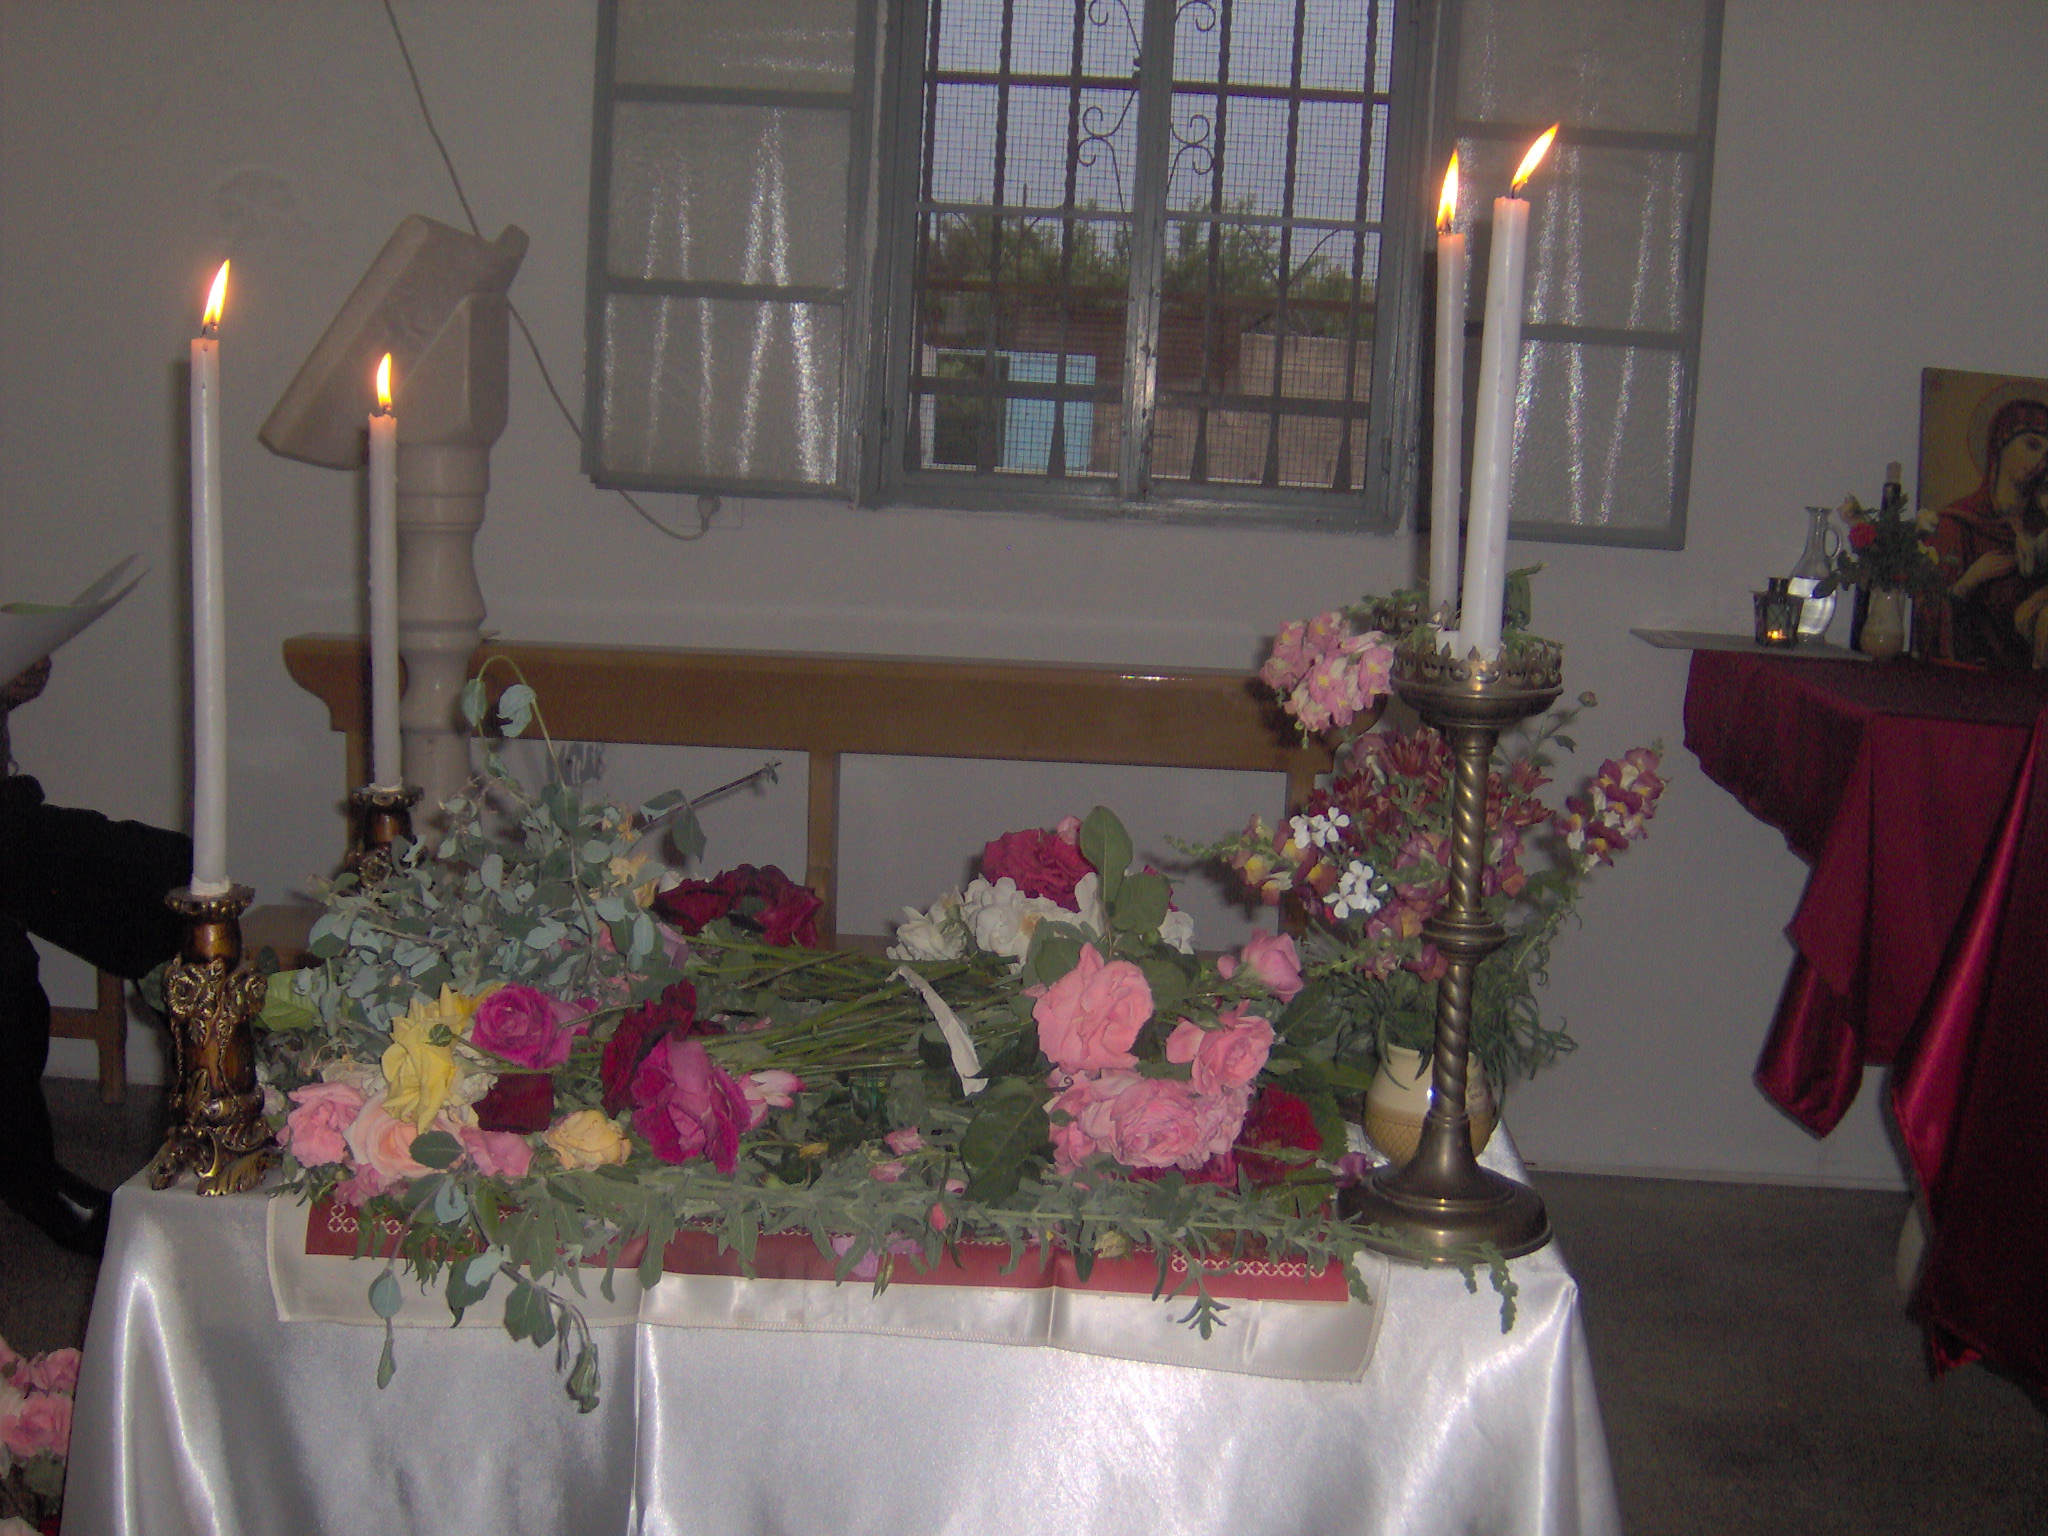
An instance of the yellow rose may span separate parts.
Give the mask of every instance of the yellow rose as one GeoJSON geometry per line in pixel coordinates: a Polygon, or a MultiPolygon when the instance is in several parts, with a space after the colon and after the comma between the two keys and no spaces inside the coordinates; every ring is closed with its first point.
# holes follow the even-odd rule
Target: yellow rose
{"type": "Polygon", "coordinates": [[[546,1132],[543,1139],[566,1169],[584,1169],[625,1162],[630,1154],[630,1142],[617,1126],[598,1109],[584,1109],[569,1114],[546,1132]]]}
{"type": "Polygon", "coordinates": [[[389,1088],[384,1107],[396,1119],[409,1120],[423,1131],[446,1104],[461,1072],[450,1045],[434,1045],[429,1038],[437,1026],[445,1026],[455,1039],[466,1035],[477,1000],[444,986],[437,1000],[416,999],[408,1011],[393,1023],[392,1042],[380,1061],[389,1088]]]}

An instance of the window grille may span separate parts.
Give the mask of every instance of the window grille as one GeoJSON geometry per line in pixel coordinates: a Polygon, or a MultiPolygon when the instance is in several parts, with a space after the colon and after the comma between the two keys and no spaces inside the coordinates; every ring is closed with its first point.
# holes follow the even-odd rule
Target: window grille
{"type": "MultiPolygon", "coordinates": [[[[1387,323],[1389,278],[1411,282],[1412,268],[1380,259],[1389,241],[1389,174],[1412,189],[1419,154],[1394,158],[1395,5],[1385,0],[926,0],[918,15],[919,89],[902,339],[894,360],[903,430],[893,435],[886,482],[912,496],[961,501],[1017,495],[1026,479],[1039,494],[1124,504],[1209,499],[1359,520],[1371,455],[1377,381],[1391,375],[1377,340],[1402,330],[1387,323]]],[[[1419,238],[1418,215],[1405,213],[1406,239],[1419,238]]],[[[1426,125],[1412,112],[1417,150],[1426,125]]]]}

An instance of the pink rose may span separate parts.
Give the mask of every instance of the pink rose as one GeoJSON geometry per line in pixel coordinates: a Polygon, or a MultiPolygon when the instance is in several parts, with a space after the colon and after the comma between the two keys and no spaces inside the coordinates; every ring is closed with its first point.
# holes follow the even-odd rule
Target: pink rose
{"type": "Polygon", "coordinates": [[[1174,1167],[1197,1168],[1210,1156],[1209,1132],[1188,1085],[1167,1079],[1137,1078],[1083,1119],[1084,1128],[1092,1115],[1106,1113],[1110,1134],[1102,1140],[1113,1159],[1133,1168],[1174,1167]]]}
{"type": "Polygon", "coordinates": [[[71,1396],[52,1393],[36,1393],[29,1396],[18,1412],[0,1421],[0,1442],[17,1457],[26,1460],[47,1451],[61,1459],[67,1456],[72,1421],[73,1403],[71,1396]]]}
{"type": "Polygon", "coordinates": [[[490,993],[477,1006],[469,1039],[471,1044],[530,1070],[551,1070],[567,1059],[574,1033],[567,1026],[590,1011],[547,996],[533,988],[509,984],[490,993]]]}
{"type": "Polygon", "coordinates": [[[1078,964],[1045,991],[1033,1007],[1042,1051],[1060,1068],[1072,1072],[1130,1068],[1137,1061],[1128,1049],[1153,1012],[1151,989],[1139,967],[1127,961],[1105,962],[1093,945],[1082,947],[1078,964]]]}
{"type": "Polygon", "coordinates": [[[521,1178],[528,1173],[533,1154],[532,1146],[524,1136],[508,1132],[485,1130],[471,1124],[457,1127],[456,1137],[482,1175],[489,1177],[521,1178]]]}
{"type": "Polygon", "coordinates": [[[1047,1106],[1055,1118],[1050,1135],[1055,1149],[1055,1169],[1069,1174],[1098,1151],[1109,1150],[1116,1133],[1109,1107],[1118,1096],[1142,1079],[1130,1071],[1116,1071],[1078,1076],[1047,1106]],[[1063,1113],[1067,1118],[1063,1125],[1057,1117],[1063,1113]]]}
{"type": "Polygon", "coordinates": [[[1010,832],[986,845],[981,862],[982,876],[992,885],[1007,876],[1023,896],[1048,898],[1069,910],[1079,911],[1074,892],[1080,879],[1096,870],[1079,851],[1075,840],[1062,835],[1065,822],[1051,832],[1034,829],[1010,832]]]}
{"type": "Polygon", "coordinates": [[[893,1183],[902,1179],[907,1170],[905,1164],[899,1160],[893,1160],[873,1167],[869,1170],[871,1178],[881,1182],[893,1183]]]}
{"type": "Polygon", "coordinates": [[[423,1176],[431,1170],[411,1158],[410,1147],[418,1132],[412,1121],[392,1117],[385,1109],[386,1096],[380,1093],[367,1101],[346,1132],[347,1147],[357,1164],[371,1168],[387,1186],[392,1181],[423,1176]]]}
{"type": "Polygon", "coordinates": [[[950,1215],[944,1204],[936,1201],[930,1208],[928,1215],[929,1223],[935,1231],[943,1232],[950,1223],[950,1215]]]}
{"type": "Polygon", "coordinates": [[[922,1149],[925,1144],[920,1132],[911,1126],[890,1133],[884,1138],[892,1153],[900,1157],[922,1149]]]}
{"type": "Polygon", "coordinates": [[[22,1392],[37,1391],[70,1394],[74,1392],[79,1373],[80,1353],[76,1348],[65,1348],[50,1352],[28,1363],[13,1376],[12,1384],[22,1392]]]}
{"type": "Polygon", "coordinates": [[[670,1035],[659,1042],[637,1069],[631,1084],[634,1126],[646,1138],[657,1157],[672,1164],[708,1156],[719,1173],[731,1173],[736,1165],[739,1136],[752,1124],[752,1111],[740,1086],[711,1060],[700,1040],[670,1035]]]}
{"type": "MultiPolygon", "coordinates": [[[[751,1113],[747,1128],[751,1130],[765,1118],[770,1108],[787,1108],[793,1104],[795,1095],[805,1089],[804,1081],[794,1073],[777,1069],[768,1069],[748,1074],[736,1080],[751,1113]]],[[[767,1021],[762,1019],[761,1024],[765,1027],[767,1021]]]]}
{"type": "Polygon", "coordinates": [[[1218,1029],[1199,1032],[1195,1053],[1190,1057],[1173,1055],[1172,1039],[1180,1037],[1182,1025],[1169,1040],[1169,1060],[1191,1060],[1193,1091],[1204,1096],[1247,1086],[1265,1066],[1274,1040],[1272,1025],[1265,1018],[1247,1014],[1242,1004],[1220,1012],[1218,1029]]]}
{"type": "Polygon", "coordinates": [[[1298,952],[1291,935],[1259,933],[1254,935],[1243,947],[1238,956],[1225,956],[1218,960],[1219,971],[1227,979],[1234,975],[1240,963],[1249,969],[1259,982],[1283,1002],[1289,1002],[1304,988],[1298,952]]]}
{"type": "Polygon", "coordinates": [[[344,1135],[363,1109],[367,1098],[360,1088],[341,1082],[312,1082],[291,1091],[289,1097],[297,1107],[289,1113],[281,1139],[303,1166],[311,1167],[344,1161],[349,1151],[344,1135]]]}

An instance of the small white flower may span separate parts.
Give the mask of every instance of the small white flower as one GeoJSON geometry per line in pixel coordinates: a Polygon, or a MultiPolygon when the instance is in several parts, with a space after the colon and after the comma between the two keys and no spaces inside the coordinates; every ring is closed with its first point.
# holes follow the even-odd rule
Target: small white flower
{"type": "Polygon", "coordinates": [[[1331,914],[1341,921],[1353,915],[1368,915],[1379,910],[1384,901],[1373,892],[1372,885],[1377,876],[1371,865],[1354,859],[1340,877],[1336,891],[1329,903],[1331,914]]]}
{"type": "Polygon", "coordinates": [[[1193,954],[1194,923],[1191,915],[1183,911],[1171,910],[1160,926],[1161,941],[1184,954],[1193,954]]]}

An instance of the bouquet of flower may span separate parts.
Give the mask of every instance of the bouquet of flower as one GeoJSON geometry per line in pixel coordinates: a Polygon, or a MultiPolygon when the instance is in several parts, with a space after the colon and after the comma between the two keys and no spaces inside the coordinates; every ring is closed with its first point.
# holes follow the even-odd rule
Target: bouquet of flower
{"type": "MultiPolygon", "coordinates": [[[[310,941],[320,966],[272,978],[259,1027],[259,1066],[293,1194],[358,1206],[364,1253],[384,1221],[398,1228],[395,1257],[368,1287],[371,1306],[388,1321],[403,1304],[395,1264],[444,1287],[455,1316],[498,1292],[512,1337],[556,1343],[570,1394],[586,1412],[599,1394],[598,1354],[576,1300],[579,1267],[632,1265],[650,1287],[680,1226],[708,1228],[748,1266],[761,1233],[806,1231],[843,1277],[935,1262],[968,1237],[1091,1256],[1146,1246],[1187,1266],[1190,1322],[1206,1332],[1220,1320],[1202,1277],[1249,1242],[1274,1255],[1348,1265],[1361,1236],[1328,1209],[1344,1133],[1323,1075],[1277,1046],[1275,1020],[1300,982],[1291,944],[1269,938],[1215,963],[1198,962],[1164,876],[1133,868],[1130,839],[1109,811],[991,843],[980,881],[914,917],[890,959],[812,948],[816,898],[775,870],[740,869],[700,882],[652,874],[647,850],[659,831],[690,816],[677,794],[630,811],[586,802],[559,780],[529,794],[493,758],[486,783],[450,804],[451,829],[435,850],[404,845],[380,885],[335,880],[310,941]]],[[[379,1383],[396,1368],[388,1326],[379,1383]]]]}
{"type": "MultiPolygon", "coordinates": [[[[1453,756],[1439,733],[1425,728],[1358,735],[1340,742],[1338,774],[1278,830],[1257,817],[1235,838],[1189,851],[1222,862],[1242,889],[1270,905],[1295,901],[1310,922],[1304,960],[1309,989],[1297,1003],[1296,1041],[1346,1090],[1367,1086],[1370,1066],[1391,1045],[1429,1053],[1434,1043],[1434,983],[1447,967],[1424,928],[1448,901],[1453,756]]],[[[1658,749],[1641,746],[1604,763],[1582,790],[1554,808],[1543,799],[1552,747],[1576,748],[1563,731],[1579,711],[1567,708],[1546,718],[1489,775],[1482,896],[1487,912],[1508,927],[1509,943],[1482,962],[1475,975],[1472,1047],[1497,1085],[1536,1071],[1573,1045],[1564,1031],[1546,1026],[1535,998],[1554,942],[1591,872],[1641,837],[1663,791],[1658,749]]],[[[1304,705],[1297,685],[1280,702],[1306,729],[1338,733],[1348,722],[1312,696],[1304,705]]],[[[1295,669],[1294,624],[1283,631],[1263,676],[1279,692],[1295,669]]],[[[1307,632],[1341,628],[1343,614],[1313,620],[1307,632]]],[[[1377,701],[1366,687],[1354,715],[1377,701]]],[[[1342,639],[1324,648],[1346,654],[1342,639]]]]}
{"type": "Polygon", "coordinates": [[[1932,511],[1914,513],[1902,500],[1875,509],[1865,508],[1852,494],[1835,510],[1846,526],[1847,548],[1836,555],[1834,571],[1819,590],[1826,593],[1851,584],[1869,589],[1889,588],[1922,596],[1937,596],[1945,589],[1946,581],[1932,537],[1938,519],[1932,511]]]}
{"type": "Polygon", "coordinates": [[[0,1339],[0,1536],[30,1536],[37,1532],[54,1533],[58,1527],[72,1419],[73,1399],[79,1368],[79,1351],[68,1347],[31,1357],[19,1356],[0,1339]]]}

